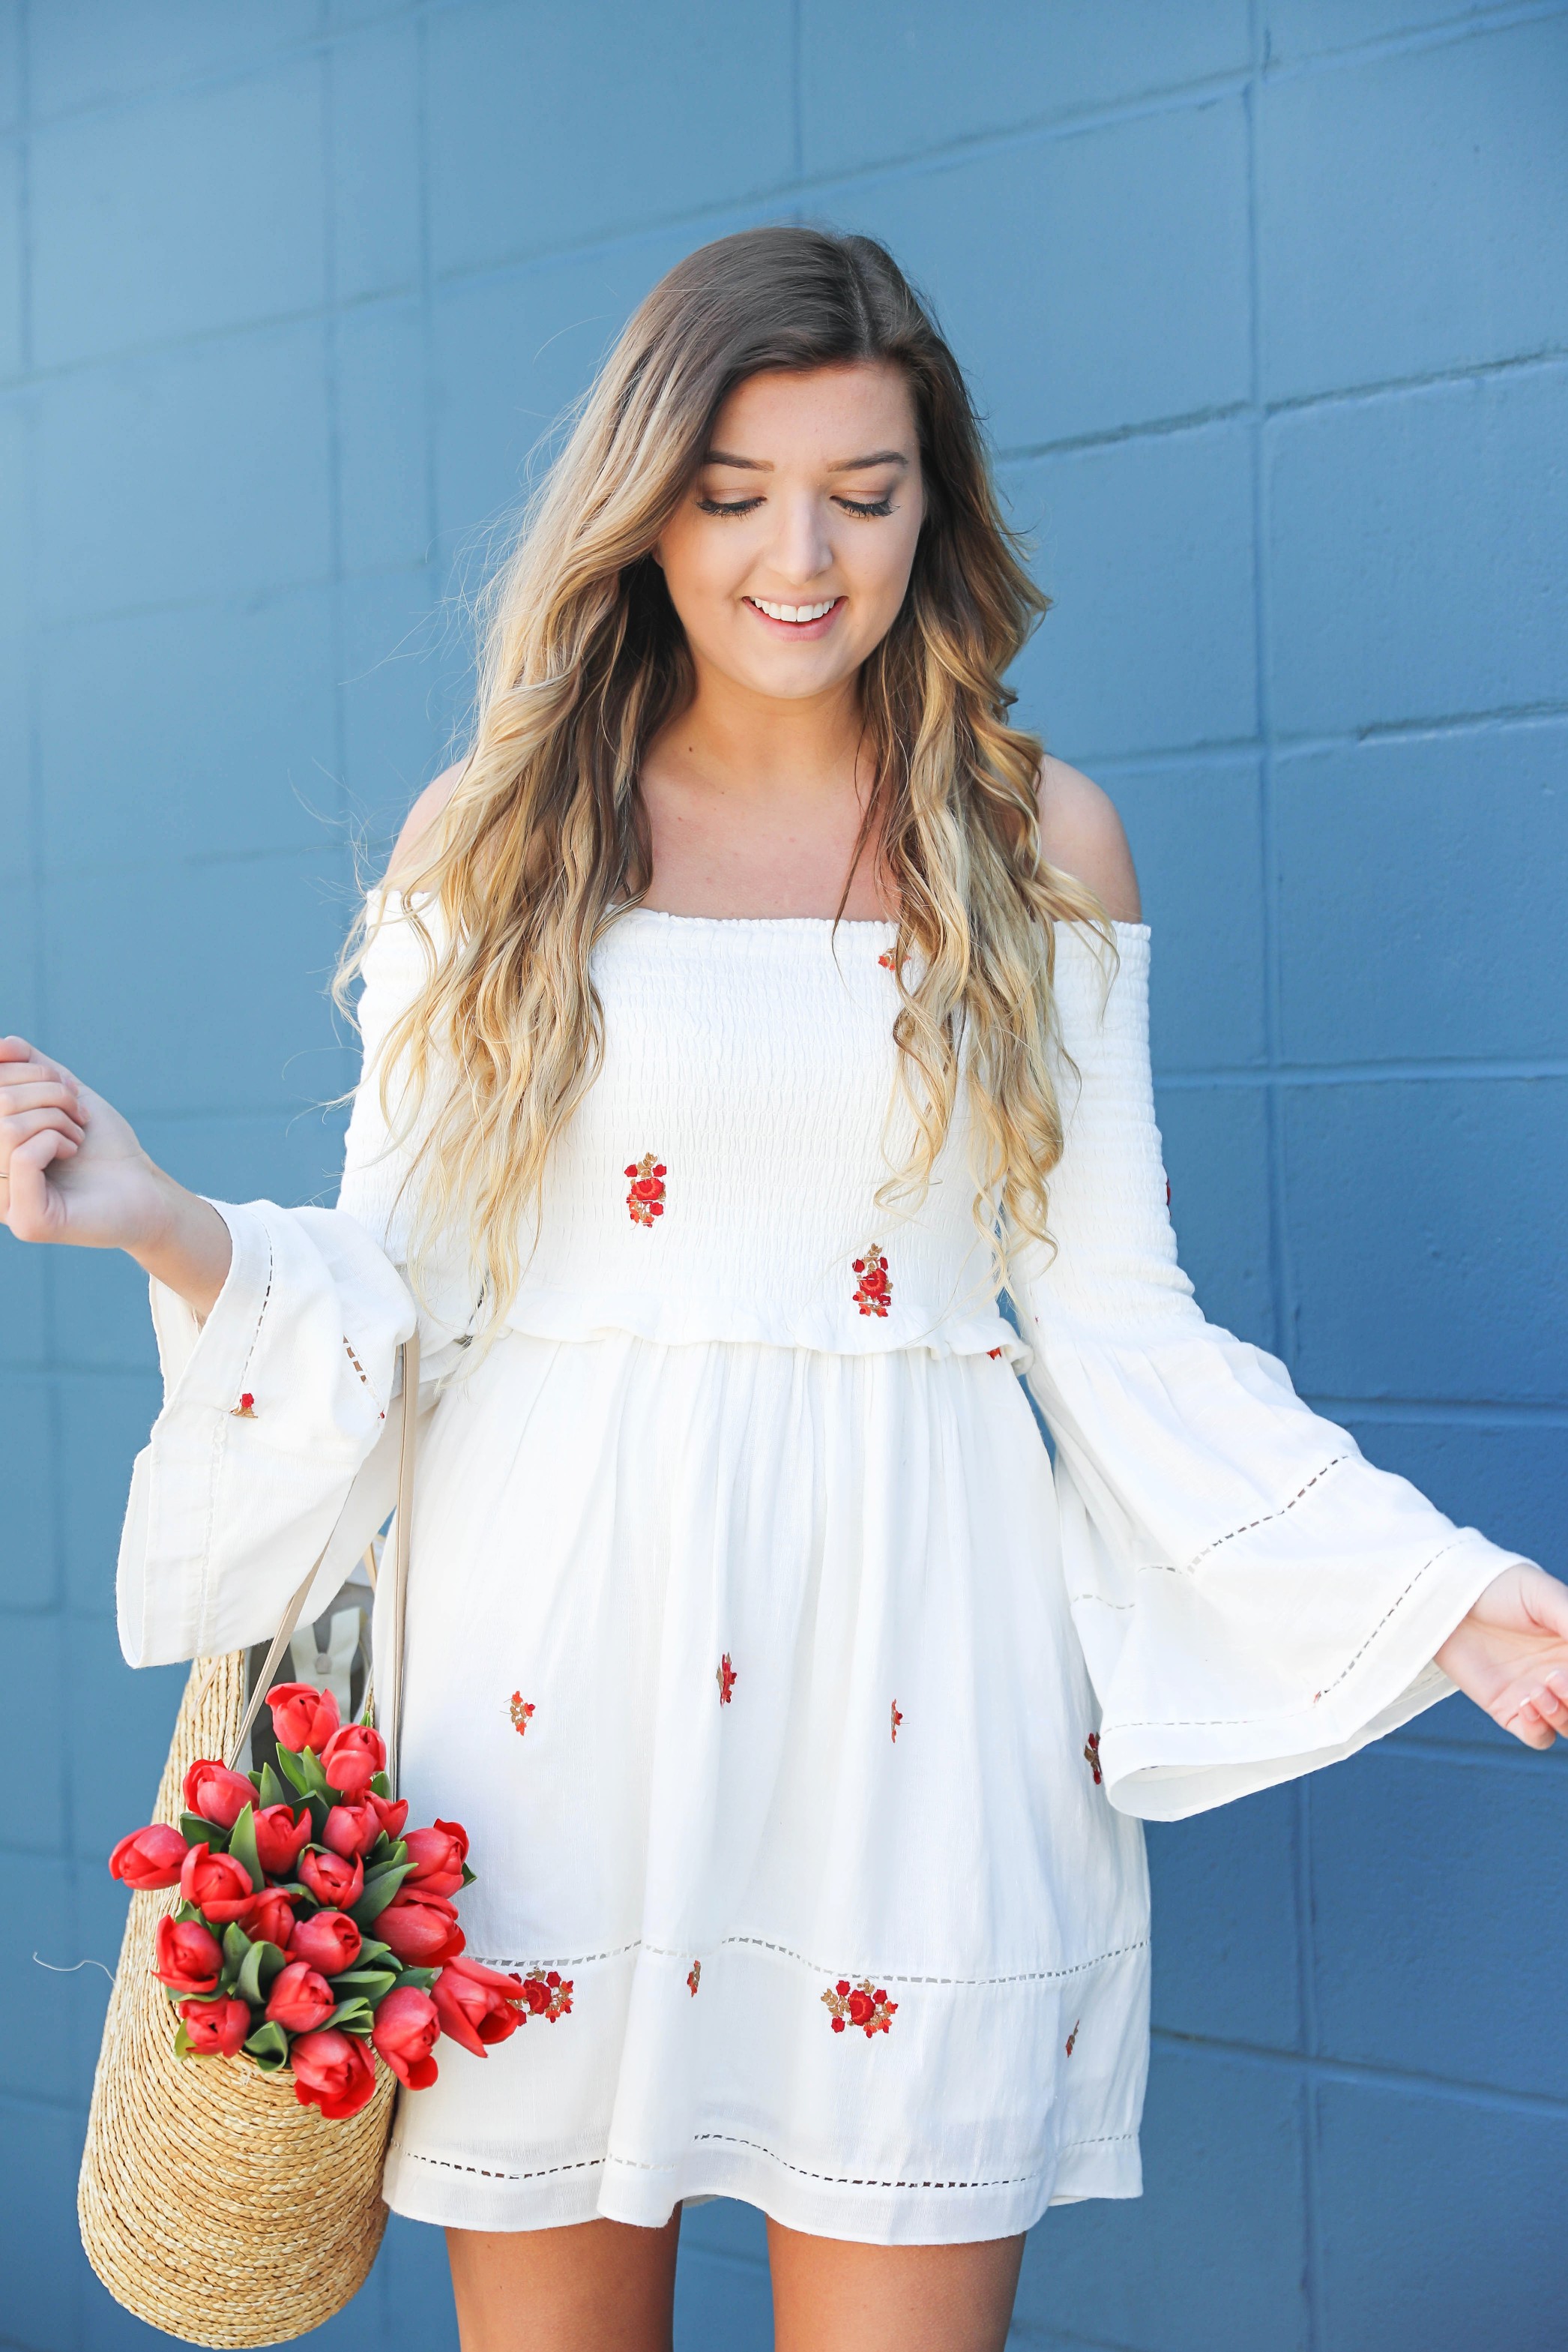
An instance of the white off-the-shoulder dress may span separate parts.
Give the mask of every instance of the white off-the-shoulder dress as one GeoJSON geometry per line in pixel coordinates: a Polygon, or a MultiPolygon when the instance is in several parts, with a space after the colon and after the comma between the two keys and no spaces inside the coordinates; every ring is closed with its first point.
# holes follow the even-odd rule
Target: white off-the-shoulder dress
{"type": "MultiPolygon", "coordinates": [[[[801,2231],[891,2244],[990,2239],[1026,2228],[1054,2200],[1136,2194],[1147,2044],[1148,1904],[1140,1818],[1175,1819],[1344,1757],[1448,1691],[1433,1654],[1509,1556],[1447,1518],[1300,1402],[1276,1360],[1204,1321],[1176,1257],[1147,1061],[1147,931],[1118,925],[1115,960],[1082,930],[1061,929],[1056,955],[1067,1143],[1050,1193],[1054,1253],[1030,1248],[1014,1275],[1018,1329],[1000,1312],[973,1220],[964,1100],[925,1200],[890,1213],[874,1201],[907,1139],[894,1098],[893,929],[876,924],[676,918],[633,909],[593,951],[606,1032],[603,1066],[554,1156],[536,1246],[504,1334],[488,1352],[465,1347],[475,1310],[455,1252],[421,1315],[423,1436],[412,1537],[402,1784],[417,1812],[465,1822],[481,1874],[460,1906],[473,1955],[570,1981],[570,2011],[530,2021],[481,2062],[444,2042],[437,2084],[401,2098],[384,2189],[397,2211],[432,2222],[504,2231],[608,2217],[654,2226],[684,2198],[737,2195],[801,2231]],[[1054,1434],[1053,1466],[1022,1381],[1054,1434]]],[[[120,1633],[133,1664],[174,1661],[263,1639],[323,1543],[322,1600],[391,1505],[386,1411],[398,1344],[416,1322],[376,1084],[358,1096],[337,1209],[228,1204],[233,1270],[205,1326],[154,1287],[167,1401],[135,1472],[120,1564],[120,1633]]],[[[361,1013],[369,1067],[424,965],[395,899],[372,942],[361,1013]]]]}

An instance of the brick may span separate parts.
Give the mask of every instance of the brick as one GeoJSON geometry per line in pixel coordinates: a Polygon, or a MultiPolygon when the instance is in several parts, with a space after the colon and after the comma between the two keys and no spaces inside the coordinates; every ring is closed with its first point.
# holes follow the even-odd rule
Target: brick
{"type": "Polygon", "coordinates": [[[1064,453],[1005,469],[1005,487],[1014,522],[1040,540],[1034,572],[1057,603],[1013,671],[1023,722],[1041,729],[1051,749],[1093,772],[1100,759],[1251,740],[1257,725],[1250,454],[1245,427],[1222,424],[1064,453]]]}
{"type": "Polygon", "coordinates": [[[28,2352],[79,2352],[80,2282],[88,2268],[79,2249],[75,2217],[75,2187],[83,2127],[76,2116],[59,2106],[0,2100],[0,2271],[6,2282],[5,2326],[8,2341],[28,2352]]]}
{"type": "Polygon", "coordinates": [[[77,1616],[113,1617],[116,1560],[133,1460],[145,1444],[162,1402],[162,1385],[154,1372],[58,1376],[57,1382],[62,1458],[70,1467],[59,1496],[63,1572],[70,1610],[77,1616]]]}
{"type": "Polygon", "coordinates": [[[1260,94],[1259,208],[1264,390],[1270,399],[1294,398],[1352,384],[1401,379],[1531,354],[1560,345],[1568,302],[1568,251],[1557,200],[1568,169],[1568,20],[1559,15],[1447,42],[1419,53],[1370,58],[1335,71],[1265,79],[1260,94]]]}
{"type": "Polygon", "coordinates": [[[70,1721],[91,1727],[91,1738],[72,1741],[65,1765],[70,1780],[71,1852],[87,1865],[101,1865],[121,1835],[150,1820],[188,1670],[183,1664],[131,1670],[123,1660],[112,1622],[72,1617],[66,1625],[70,1721]],[[104,1759],[114,1759],[114,1772],[105,1773],[104,1759]]]}
{"type": "Polygon", "coordinates": [[[396,2318],[410,2345],[417,2345],[422,2352],[458,2352],[457,2332],[443,2232],[434,2228],[413,2222],[394,2214],[390,2217],[377,2268],[382,2273],[388,2309],[396,2318]]]}
{"type": "Polygon", "coordinates": [[[1562,2282],[1561,2181],[1568,2160],[1568,2116],[1545,2109],[1504,2108],[1406,2086],[1334,2082],[1318,2092],[1322,2340],[1337,2352],[1385,2352],[1394,2344],[1419,2346],[1422,2352],[1472,2352],[1482,2343],[1550,2344],[1562,2282]]]}
{"type": "Polygon", "coordinates": [[[425,395],[425,341],[423,313],[416,301],[350,310],[339,322],[336,340],[338,390],[341,555],[344,572],[419,568],[428,558],[433,522],[427,478],[428,423],[425,395]]]}
{"type": "Polygon", "coordinates": [[[7,1608],[34,1611],[50,1609],[57,1603],[57,1502],[64,1489],[55,1443],[55,1408],[49,1383],[36,1372],[0,1373],[0,1492],[5,1499],[0,1519],[0,1558],[7,1608]]]}
{"type": "Polygon", "coordinates": [[[1265,30],[1268,58],[1276,65],[1375,41],[1445,26],[1484,13],[1490,0],[1266,0],[1265,30]]]}
{"type": "Polygon", "coordinates": [[[0,381],[21,372],[23,364],[22,249],[23,246],[21,147],[14,142],[0,143],[0,381]]]}
{"type": "Polygon", "coordinates": [[[78,1958],[69,1865],[60,1858],[10,1853],[6,1862],[7,1901],[0,1909],[0,1997],[10,2020],[26,2020],[26,2030],[0,2036],[0,2095],[57,2102],[63,2095],[61,2059],[74,2039],[77,1976],[65,1973],[78,1958]]]}
{"type": "Polygon", "coordinates": [[[801,14],[803,155],[808,174],[857,172],[876,162],[938,148],[1030,121],[1040,121],[1173,89],[1246,68],[1249,56],[1248,13],[1242,0],[1222,0],[1197,11],[1173,10],[1157,0],[1103,0],[1092,10],[1042,11],[1027,0],[998,0],[988,10],[983,38],[942,0],[858,0],[853,20],[855,52],[874,63],[877,104],[866,105],[862,74],[845,68],[845,13],[831,0],[806,0],[801,14]]]}
{"type": "Polygon", "coordinates": [[[1297,1381],[1309,1393],[1335,1397],[1562,1401],[1566,1230],[1562,1195],[1540,1178],[1560,1153],[1568,1081],[1409,1082],[1283,1088],[1281,1108],[1297,1305],[1297,1381]]]}
{"type": "Polygon", "coordinates": [[[1092,2200],[1048,2212],[1029,2237],[1019,2295],[1018,2316],[1024,2328],[1075,2334],[1135,2352],[1303,2352],[1309,2341],[1303,2281],[1305,2264],[1301,2090],[1286,2069],[1156,2042],[1143,2136],[1145,2189],[1142,2200],[1092,2200]]]}
{"type": "Polygon", "coordinates": [[[318,587],[206,606],[126,614],[50,631],[40,642],[38,685],[45,857],[51,874],[119,875],[156,859],[219,858],[318,849],[334,839],[338,814],[332,775],[336,745],[331,591],[318,587]]]}
{"type": "Polygon", "coordinates": [[[568,404],[583,391],[627,318],[658,278],[704,237],[685,230],[587,256],[571,255],[500,278],[444,288],[436,300],[434,326],[435,414],[434,441],[438,520],[444,531],[466,534],[460,570],[465,582],[473,583],[491,549],[478,543],[476,525],[494,525],[520,503],[531,457],[568,404]]]}
{"type": "Polygon", "coordinates": [[[1499,1932],[1500,1922],[1550,1912],[1568,1890],[1568,1774],[1535,1769],[1524,1750],[1513,1773],[1380,1748],[1315,1778],[1311,1804],[1316,1996],[1320,2050],[1336,2060],[1568,2100],[1568,2047],[1538,2030],[1556,1999],[1560,1963],[1551,1937],[1499,1932]]]}
{"type": "Polygon", "coordinates": [[[158,95],[130,110],[57,121],[34,134],[29,194],[29,226],[34,254],[33,321],[37,362],[46,368],[319,307],[325,297],[322,84],[319,60],[304,59],[279,70],[197,90],[158,95]]]}
{"type": "Polygon", "coordinates": [[[1206,412],[1249,396],[1245,119],[1239,97],[1090,128],[1068,139],[1047,138],[941,164],[844,194],[833,205],[836,225],[880,235],[935,302],[943,327],[975,386],[996,446],[1007,451],[1206,412]],[[1104,256],[1117,257],[1109,281],[1104,256]]]}
{"type": "Polygon", "coordinates": [[[717,2345],[759,2348],[773,2344],[771,2286],[767,2267],[751,2261],[740,2262],[714,2253],[699,2242],[689,2242],[691,2226],[706,2209],[698,2209],[683,2227],[675,2285],[674,2341],[676,2352],[708,2352],[717,2345]]]}
{"type": "Polygon", "coordinates": [[[1562,791],[1568,729],[1560,719],[1416,739],[1386,739],[1287,753],[1277,765],[1275,836],[1280,870],[1279,926],[1282,1048],[1289,1061],[1307,1063],[1568,1055],[1568,955],[1560,921],[1560,877],[1568,852],[1568,799],[1562,791]]]}
{"type": "Polygon", "coordinates": [[[326,576],[331,564],[324,330],[314,324],[277,329],[186,348],[54,381],[41,398],[38,429],[39,598],[52,622],[159,603],[258,593],[326,576]]]}
{"type": "Polygon", "coordinates": [[[607,0],[571,9],[519,13],[512,6],[474,5],[430,19],[428,97],[432,254],[439,274],[477,268],[649,227],[703,207],[732,204],[781,186],[792,172],[791,26],[784,11],[758,11],[730,19],[717,40],[705,0],[671,0],[655,13],[626,9],[607,0]]]}
{"type": "Polygon", "coordinates": [[[335,849],[259,860],[175,865],[133,873],[142,950],[133,980],[127,984],[118,927],[130,877],[93,873],[50,884],[46,898],[50,910],[70,907],[72,924],[59,926],[47,946],[52,1047],[135,1121],[153,1111],[205,1114],[303,1107],[339,1092],[344,1078],[324,996],[350,913],[340,852],[335,849]]]}
{"type": "MultiPolygon", "coordinates": [[[[0,1823],[0,1848],[10,1853],[53,1854],[64,1846],[66,1832],[65,1761],[60,1752],[61,1727],[68,1720],[63,1625],[57,1616],[28,1616],[8,1609],[0,1612],[0,1642],[4,1643],[8,1688],[7,1749],[7,1804],[0,1823]]],[[[110,1752],[94,1727],[91,1747],[96,1758],[110,1752]]]]}
{"type": "Polygon", "coordinates": [[[214,6],[212,0],[140,0],[132,12],[117,0],[74,0],[68,10],[34,10],[28,26],[32,107],[37,119],[92,103],[121,104],[132,92],[158,89],[183,79],[240,71],[284,46],[310,37],[318,27],[318,0],[273,0],[259,12],[234,0],[214,6]]]}
{"type": "Polygon", "coordinates": [[[1296,1895],[1296,1801],[1293,1790],[1273,1789],[1180,1822],[1150,1824],[1146,1832],[1154,1917],[1152,2012],[1155,2027],[1187,2037],[1291,2051],[1302,2047],[1296,1895]]]}
{"type": "Polygon", "coordinates": [[[1560,555],[1568,533],[1568,471],[1558,460],[1568,426],[1568,367],[1552,365],[1501,378],[1437,386],[1276,416],[1266,436],[1272,606],[1270,651],[1275,723],[1283,735],[1349,732],[1376,724],[1521,709],[1562,700],[1568,687],[1568,587],[1560,555]]]}
{"type": "Polygon", "coordinates": [[[329,103],[331,122],[334,289],[340,302],[418,286],[422,268],[419,35],[413,22],[403,22],[336,46],[330,54],[329,103]]]}
{"type": "Polygon", "coordinates": [[[1212,756],[1155,770],[1117,770],[1101,776],[1123,819],[1137,868],[1145,917],[1152,929],[1151,1038],[1155,1071],[1206,1069],[1260,1063],[1265,1055],[1260,778],[1255,756],[1212,756]]]}
{"type": "Polygon", "coordinates": [[[451,724],[459,698],[455,677],[465,668],[471,633],[465,615],[453,608],[434,612],[429,573],[401,572],[353,583],[342,592],[344,674],[340,694],[346,764],[344,803],[362,878],[380,874],[413,799],[455,754],[451,724]]]}
{"type": "Polygon", "coordinates": [[[1261,1087],[1165,1087],[1156,1089],[1156,1104],[1182,1265],[1195,1283],[1199,1303],[1210,1320],[1272,1351],[1277,1349],[1271,1293],[1267,1103],[1261,1087]]]}

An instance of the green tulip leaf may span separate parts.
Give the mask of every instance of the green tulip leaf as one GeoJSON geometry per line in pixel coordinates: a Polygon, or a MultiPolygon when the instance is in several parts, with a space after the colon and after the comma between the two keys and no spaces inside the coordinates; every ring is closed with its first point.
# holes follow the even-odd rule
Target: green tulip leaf
{"type": "Polygon", "coordinates": [[[320,1792],[313,1792],[307,1800],[311,1816],[315,1841],[319,1843],[323,1838],[328,1818],[332,1808],[330,1798],[320,1792]]]}
{"type": "Polygon", "coordinates": [[[374,1775],[370,1784],[371,1791],[377,1795],[390,1801],[391,1797],[391,1787],[388,1776],[384,1770],[374,1775]]]}
{"type": "Polygon", "coordinates": [[[465,1862],[462,1866],[462,1885],[465,1886],[475,1883],[477,1874],[465,1862]]]}
{"type": "Polygon", "coordinates": [[[361,1968],[391,1959],[391,1964],[395,1968],[398,1962],[392,1958],[390,1946],[369,1936],[364,1936],[355,1966],[361,1968]]]}
{"type": "Polygon", "coordinates": [[[387,1906],[413,1868],[412,1864],[404,1863],[385,1866],[366,1876],[363,1893],[358,1902],[351,1906],[350,1915],[361,1929],[368,1928],[387,1906]]]}
{"type": "Polygon", "coordinates": [[[307,1794],[309,1789],[310,1782],[300,1755],[281,1747],[277,1751],[279,1769],[285,1778],[298,1794],[307,1794]]]}
{"type": "Polygon", "coordinates": [[[242,1811],[230,1832],[228,1849],[230,1853],[249,1874],[253,1888],[258,1890],[266,1884],[256,1839],[254,1804],[247,1804],[242,1811]]]}
{"type": "Polygon", "coordinates": [[[256,1776],[263,1809],[289,1801],[291,1792],[274,1770],[269,1761],[262,1766],[259,1776],[256,1776]]]}
{"type": "Polygon", "coordinates": [[[267,1990],[287,1963],[284,1952],[273,1943],[262,1940],[251,1944],[235,1975],[234,1987],[235,1994],[253,2007],[264,2007],[267,1990]]]}
{"type": "Polygon", "coordinates": [[[177,2028],[174,2045],[176,2055],[182,2059],[193,2055],[193,2046],[183,2021],[177,2028]]]}
{"type": "Polygon", "coordinates": [[[373,2020],[371,2005],[361,1997],[357,1996],[338,2005],[326,2021],[326,2030],[337,2029],[367,2035],[371,2030],[373,2020]]]}
{"type": "Polygon", "coordinates": [[[310,1794],[326,1794],[330,1788],[315,1751],[308,1747],[301,1754],[298,1759],[303,1777],[299,1784],[304,1791],[310,1794]]]}
{"type": "Polygon", "coordinates": [[[356,1969],[338,1974],[331,1979],[333,1990],[346,1999],[361,1996],[372,2008],[400,1981],[393,1970],[356,1969]]]}
{"type": "Polygon", "coordinates": [[[180,1817],[180,1830],[189,1846],[204,1843],[212,1853],[225,1851],[228,1843],[228,1833],[216,1825],[195,1814],[183,1811],[180,1817]]]}
{"type": "Polygon", "coordinates": [[[401,1970],[395,1978],[392,1990],[414,1989],[428,1993],[432,1990],[439,1971],[434,1967],[410,1967],[401,1970]]]}
{"type": "Polygon", "coordinates": [[[252,1948],[252,1941],[237,1921],[228,1923],[225,1928],[221,1939],[225,1975],[231,1969],[236,1973],[243,1965],[252,1948]]]}
{"type": "Polygon", "coordinates": [[[265,2072],[275,2072],[287,2063],[289,2047],[288,2036],[277,2021],[267,2020],[249,2036],[243,2046],[265,2072]]]}

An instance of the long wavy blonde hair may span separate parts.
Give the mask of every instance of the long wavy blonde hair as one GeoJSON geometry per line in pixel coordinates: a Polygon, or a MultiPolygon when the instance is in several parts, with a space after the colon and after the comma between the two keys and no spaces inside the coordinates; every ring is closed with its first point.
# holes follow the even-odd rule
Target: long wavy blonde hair
{"type": "MultiPolygon", "coordinates": [[[[858,858],[871,843],[897,915],[899,1090],[913,1115],[913,1152],[878,1197],[918,1199],[930,1180],[967,1072],[976,1218],[1005,1276],[1008,1235],[1047,1237],[1047,1184],[1063,1139],[1051,1072],[1053,922],[1086,921],[1111,937],[1097,900],[1040,856],[1037,798],[1040,741],[1010,725],[1004,674],[1047,606],[1000,512],[976,413],[956,358],[887,250],[869,238],[780,225],[726,236],[686,257],[644,299],[615,344],[486,597],[476,724],[458,782],[401,885],[426,944],[427,977],[388,1036],[381,1065],[382,1104],[410,1151],[410,1270],[464,1234],[494,1329],[520,1283],[549,1150],[595,1078],[603,1054],[603,1014],[590,968],[595,942],[650,884],[650,836],[638,780],[644,748],[694,694],[694,664],[652,551],[690,486],[724,398],[753,373],[880,361],[904,372],[917,418],[926,509],[903,609],[860,673],[863,771],[872,781],[839,911],[858,858]]],[[[335,983],[340,1003],[363,958],[368,916],[351,932],[335,983]]]]}

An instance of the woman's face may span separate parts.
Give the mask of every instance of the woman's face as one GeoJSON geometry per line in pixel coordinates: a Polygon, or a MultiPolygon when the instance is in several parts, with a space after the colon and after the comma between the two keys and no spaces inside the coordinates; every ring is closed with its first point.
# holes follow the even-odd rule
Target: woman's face
{"type": "Polygon", "coordinates": [[[892,625],[904,597],[925,509],[914,402],[902,370],[873,362],[753,376],[736,388],[719,410],[704,463],[654,551],[698,666],[769,699],[803,699],[829,692],[849,681],[892,625]]]}

